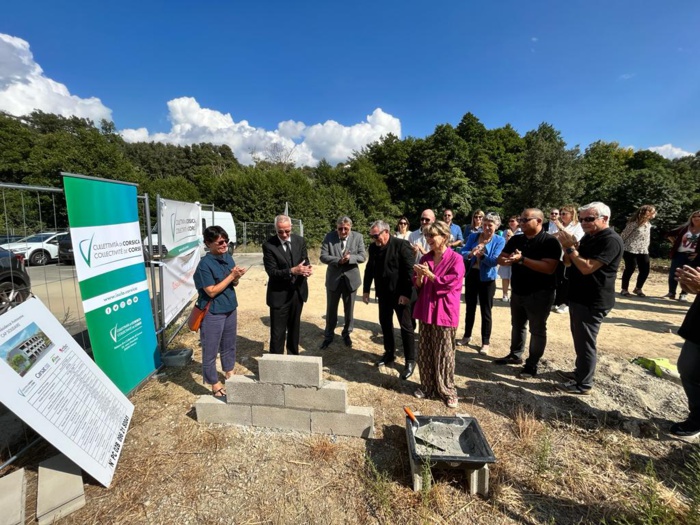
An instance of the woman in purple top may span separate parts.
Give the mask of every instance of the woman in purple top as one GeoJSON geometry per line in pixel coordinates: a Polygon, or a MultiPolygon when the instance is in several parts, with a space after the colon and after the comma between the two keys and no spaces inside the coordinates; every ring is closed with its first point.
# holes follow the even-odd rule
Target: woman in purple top
{"type": "Polygon", "coordinates": [[[414,392],[415,397],[437,396],[444,400],[448,407],[455,408],[458,404],[457,392],[454,383],[456,331],[459,323],[461,291],[465,270],[462,256],[449,248],[448,244],[451,234],[449,226],[444,221],[436,221],[425,228],[424,232],[430,251],[421,258],[419,264],[414,265],[414,283],[418,291],[418,298],[413,310],[413,317],[420,322],[419,350],[417,361],[420,370],[421,388],[414,392]]]}

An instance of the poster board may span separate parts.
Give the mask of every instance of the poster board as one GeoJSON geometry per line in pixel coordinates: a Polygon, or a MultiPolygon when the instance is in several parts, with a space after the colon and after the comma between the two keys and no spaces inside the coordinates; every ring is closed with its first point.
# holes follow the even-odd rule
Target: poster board
{"type": "Polygon", "coordinates": [[[0,401],[59,450],[104,486],[110,486],[134,409],[133,405],[89,357],[39,299],[31,298],[0,317],[0,401]]]}

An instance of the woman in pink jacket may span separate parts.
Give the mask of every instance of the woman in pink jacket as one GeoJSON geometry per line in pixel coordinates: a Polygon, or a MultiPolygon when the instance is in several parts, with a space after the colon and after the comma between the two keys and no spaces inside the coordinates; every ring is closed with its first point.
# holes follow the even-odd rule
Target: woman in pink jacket
{"type": "Polygon", "coordinates": [[[434,396],[441,398],[451,408],[457,407],[458,399],[454,381],[455,359],[455,342],[456,332],[459,322],[461,293],[465,270],[462,256],[449,248],[450,228],[444,221],[438,221],[426,227],[424,233],[430,249],[414,267],[414,283],[418,291],[418,299],[414,306],[413,317],[420,322],[419,348],[417,362],[420,370],[421,388],[415,391],[414,395],[419,398],[434,396]]]}

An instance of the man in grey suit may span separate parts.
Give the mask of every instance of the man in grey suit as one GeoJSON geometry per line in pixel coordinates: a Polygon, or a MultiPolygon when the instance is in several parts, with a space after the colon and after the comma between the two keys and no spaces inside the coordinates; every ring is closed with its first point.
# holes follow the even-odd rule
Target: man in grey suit
{"type": "Polygon", "coordinates": [[[340,299],[343,299],[345,321],[342,336],[344,344],[348,347],[352,346],[350,335],[353,329],[354,319],[353,315],[356,293],[361,284],[361,278],[358,264],[363,263],[366,257],[363,236],[357,232],[352,231],[352,221],[347,215],[338,219],[336,230],[328,233],[323,240],[320,258],[321,262],[328,265],[326,276],[327,304],[324,340],[320,348],[325,349],[332,343],[337,322],[337,312],[340,299]]]}

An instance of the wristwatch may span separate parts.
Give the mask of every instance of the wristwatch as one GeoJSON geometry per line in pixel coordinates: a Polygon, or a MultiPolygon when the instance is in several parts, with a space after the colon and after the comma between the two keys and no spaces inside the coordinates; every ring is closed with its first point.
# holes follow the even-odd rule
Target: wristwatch
{"type": "Polygon", "coordinates": [[[525,259],[523,255],[517,262],[517,264],[522,265],[524,264],[524,261],[525,259]]]}

